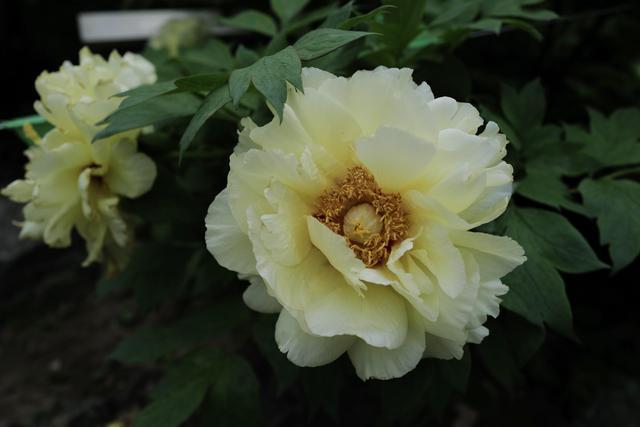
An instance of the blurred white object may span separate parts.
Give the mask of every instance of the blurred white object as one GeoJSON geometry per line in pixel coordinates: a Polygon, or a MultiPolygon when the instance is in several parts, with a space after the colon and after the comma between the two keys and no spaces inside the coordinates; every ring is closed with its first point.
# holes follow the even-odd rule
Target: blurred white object
{"type": "Polygon", "coordinates": [[[80,12],[77,17],[80,38],[83,43],[108,42],[141,40],[145,40],[159,33],[162,26],[171,20],[194,17],[203,21],[209,33],[219,35],[235,33],[237,31],[221,26],[213,25],[218,14],[213,12],[200,10],[187,10],[165,9],[160,10],[113,11],[95,12],[80,12]]]}

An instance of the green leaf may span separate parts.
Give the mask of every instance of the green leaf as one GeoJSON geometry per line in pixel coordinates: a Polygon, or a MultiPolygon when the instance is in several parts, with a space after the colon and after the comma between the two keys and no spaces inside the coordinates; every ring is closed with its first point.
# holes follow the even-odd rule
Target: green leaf
{"type": "Polygon", "coordinates": [[[283,24],[287,23],[301,11],[309,2],[309,0],[271,0],[271,7],[278,17],[283,24]]]}
{"type": "Polygon", "coordinates": [[[300,59],[306,61],[315,59],[325,55],[345,45],[363,37],[374,33],[355,31],[350,31],[328,28],[321,28],[310,32],[301,37],[293,46],[300,59]]]}
{"type": "Polygon", "coordinates": [[[204,100],[200,107],[191,120],[187,128],[182,136],[179,144],[181,156],[189,147],[199,129],[203,126],[206,121],[225,105],[231,101],[231,97],[229,93],[229,87],[225,85],[211,91],[204,100]]]}
{"type": "Polygon", "coordinates": [[[446,26],[451,26],[457,24],[466,24],[471,22],[475,18],[479,11],[479,4],[475,2],[460,2],[446,9],[443,13],[438,15],[434,20],[429,23],[429,27],[446,26]]]}
{"type": "Polygon", "coordinates": [[[234,355],[227,355],[218,366],[215,375],[215,380],[212,385],[211,391],[206,410],[210,419],[216,422],[207,424],[223,427],[252,426],[259,426],[260,416],[260,404],[259,383],[250,365],[241,357],[234,355]]]}
{"type": "Polygon", "coordinates": [[[359,25],[363,24],[367,24],[373,21],[379,16],[389,13],[395,8],[391,5],[383,5],[378,7],[367,13],[355,16],[345,20],[339,25],[338,29],[348,30],[359,25]]]}
{"type": "Polygon", "coordinates": [[[124,271],[117,275],[103,281],[101,289],[121,289],[130,288],[134,290],[139,307],[144,313],[177,293],[184,284],[186,266],[193,252],[172,244],[162,243],[151,243],[137,245],[124,271]]]}
{"type": "Polygon", "coordinates": [[[275,21],[268,15],[262,12],[255,10],[245,10],[230,18],[224,18],[219,21],[223,24],[235,28],[246,30],[263,34],[269,36],[274,36],[277,31],[277,27],[275,21]]]}
{"type": "Polygon", "coordinates": [[[330,14],[326,18],[319,26],[319,28],[339,28],[340,24],[347,20],[353,11],[353,1],[349,1],[343,5],[332,10],[330,14]]]}
{"type": "Polygon", "coordinates": [[[458,360],[454,359],[450,360],[433,360],[438,376],[451,385],[453,389],[462,393],[465,393],[467,388],[469,378],[471,371],[471,357],[470,352],[467,348],[462,359],[458,360]]]}
{"type": "Polygon", "coordinates": [[[176,93],[172,94],[167,94],[140,102],[132,106],[127,106],[119,108],[99,124],[106,123],[109,125],[96,134],[94,140],[105,138],[128,130],[140,128],[165,120],[174,119],[191,115],[195,113],[201,104],[201,99],[194,95],[187,93],[176,93]]]}
{"type": "Polygon", "coordinates": [[[277,395],[280,395],[292,386],[299,375],[300,369],[289,361],[285,355],[278,349],[273,334],[275,327],[275,316],[262,316],[261,321],[255,324],[253,330],[253,338],[264,357],[266,358],[274,372],[277,383],[277,395]]]}
{"type": "Polygon", "coordinates": [[[584,207],[572,200],[568,188],[561,179],[559,175],[553,173],[548,170],[532,169],[528,168],[526,177],[518,183],[515,191],[523,196],[540,203],[547,205],[556,209],[563,208],[581,214],[586,214],[584,207]]]}
{"type": "Polygon", "coordinates": [[[110,357],[123,363],[130,364],[151,364],[164,357],[190,348],[199,343],[216,338],[231,332],[234,328],[248,319],[249,312],[237,298],[227,299],[177,320],[167,326],[155,327],[143,326],[134,333],[121,341],[110,357]]]}
{"type": "Polygon", "coordinates": [[[154,98],[171,92],[176,90],[175,79],[173,80],[165,81],[147,85],[143,85],[127,91],[114,95],[117,97],[126,97],[120,104],[119,109],[128,108],[147,101],[154,98]]]}
{"type": "Polygon", "coordinates": [[[476,352],[481,362],[493,377],[508,390],[512,390],[517,382],[521,380],[520,368],[517,363],[515,356],[505,333],[500,323],[492,319],[488,322],[487,327],[490,328],[491,333],[484,339],[480,345],[476,347],[476,352]]]}
{"type": "Polygon", "coordinates": [[[180,89],[185,91],[194,92],[210,91],[220,86],[226,82],[228,78],[228,73],[209,73],[205,74],[194,75],[178,79],[175,82],[175,86],[180,89]]]}
{"type": "Polygon", "coordinates": [[[497,34],[500,33],[502,26],[502,20],[497,19],[486,18],[488,19],[482,19],[472,23],[468,24],[467,27],[474,30],[487,31],[497,34]]]}
{"type": "Polygon", "coordinates": [[[537,209],[512,208],[501,220],[506,224],[505,233],[516,240],[525,250],[527,261],[508,275],[502,280],[511,288],[503,298],[503,306],[520,315],[532,323],[539,325],[545,323],[558,332],[570,337],[574,337],[572,322],[571,307],[567,297],[563,279],[555,268],[570,272],[582,272],[591,271],[605,266],[597,258],[582,236],[564,217],[556,213],[537,209]]]}
{"type": "MultiPolygon", "coordinates": [[[[532,323],[541,326],[546,323],[554,330],[568,337],[574,337],[572,314],[563,279],[551,263],[537,255],[527,255],[528,261],[506,276],[503,280],[510,288],[509,292],[503,297],[503,307],[523,317],[532,323]]],[[[513,232],[509,231],[512,237],[517,238],[513,232]]]]}
{"type": "Polygon", "coordinates": [[[237,356],[223,353],[216,349],[204,349],[186,357],[179,363],[172,366],[153,392],[153,402],[134,419],[133,427],[176,427],[182,424],[202,403],[209,388],[210,392],[201,412],[212,420],[206,424],[215,426],[257,425],[259,410],[258,382],[250,365],[243,359],[237,356]]]}
{"type": "Polygon", "coordinates": [[[514,28],[519,29],[526,32],[532,36],[535,40],[540,41],[543,39],[543,36],[537,28],[529,23],[521,19],[509,18],[501,18],[502,22],[514,28]]]}
{"type": "MultiPolygon", "coordinates": [[[[504,330],[507,335],[515,356],[516,362],[519,367],[523,367],[538,351],[541,347],[545,339],[546,334],[545,329],[542,325],[537,325],[529,322],[520,315],[516,315],[506,311],[505,313],[501,313],[500,317],[504,330]]],[[[486,325],[489,327],[492,325],[486,325]]]]}
{"type": "Polygon", "coordinates": [[[526,8],[526,6],[534,5],[541,2],[532,2],[524,0],[484,0],[481,2],[482,6],[483,14],[488,16],[521,18],[531,20],[549,20],[557,18],[559,16],[552,11],[544,9],[536,9],[526,8]]]}
{"type": "Polygon", "coordinates": [[[260,56],[254,51],[248,48],[241,44],[236,50],[235,55],[235,61],[238,68],[243,68],[248,66],[254,63],[260,59],[260,56]]]}
{"type": "Polygon", "coordinates": [[[506,85],[502,85],[501,107],[506,118],[510,123],[520,134],[541,125],[544,117],[546,106],[546,102],[544,90],[539,80],[536,79],[526,84],[521,90],[517,91],[511,87],[506,85]]]}
{"type": "Polygon", "coordinates": [[[229,79],[229,92],[235,106],[239,104],[240,100],[251,84],[259,91],[274,108],[278,117],[282,118],[282,113],[287,96],[287,82],[302,91],[301,70],[300,59],[293,47],[289,46],[276,54],[264,57],[248,67],[236,70],[231,75],[229,79]]]}
{"type": "Polygon", "coordinates": [[[640,163],[640,109],[634,108],[616,110],[609,118],[594,110],[589,110],[590,124],[590,132],[582,134],[584,146],[583,152],[596,161],[600,167],[617,166],[636,163],[640,163]]]}
{"type": "Polygon", "coordinates": [[[204,73],[209,73],[213,70],[231,70],[234,66],[234,61],[228,45],[220,40],[213,39],[208,41],[204,44],[186,49],[181,53],[178,59],[182,64],[188,68],[191,74],[204,73]]]}
{"type": "Polygon", "coordinates": [[[173,389],[161,398],[156,400],[136,416],[131,427],[176,427],[182,425],[200,405],[204,399],[208,388],[208,378],[193,378],[193,380],[173,389]]]}
{"type": "Polygon", "coordinates": [[[579,186],[579,190],[583,197],[585,206],[589,212],[596,216],[600,237],[600,242],[604,245],[609,245],[609,251],[613,264],[613,271],[617,272],[631,263],[640,253],[640,184],[629,180],[618,180],[606,179],[598,180],[584,179],[579,186]]]}
{"type": "Polygon", "coordinates": [[[398,59],[404,50],[419,32],[425,8],[427,2],[423,0],[383,0],[383,5],[395,6],[395,9],[384,15],[383,23],[377,23],[373,27],[373,31],[383,34],[383,41],[398,59]]]}
{"type": "Polygon", "coordinates": [[[594,271],[608,266],[599,260],[585,239],[566,218],[557,213],[545,210],[528,208],[517,208],[508,216],[508,233],[524,247],[527,256],[537,255],[541,258],[545,259],[559,270],[570,273],[581,273],[594,271]]]}

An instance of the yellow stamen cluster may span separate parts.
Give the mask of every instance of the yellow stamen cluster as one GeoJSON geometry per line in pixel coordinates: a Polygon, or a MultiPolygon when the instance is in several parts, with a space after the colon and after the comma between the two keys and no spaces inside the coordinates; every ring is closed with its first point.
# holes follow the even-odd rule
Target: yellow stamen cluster
{"type": "Polygon", "coordinates": [[[317,202],[317,211],[312,215],[337,234],[344,235],[356,256],[364,262],[366,266],[371,267],[384,264],[388,258],[392,245],[406,237],[408,229],[408,223],[406,214],[402,207],[402,200],[399,193],[384,193],[377,184],[372,174],[363,167],[357,166],[348,170],[345,178],[335,186],[324,192],[317,202]]]}

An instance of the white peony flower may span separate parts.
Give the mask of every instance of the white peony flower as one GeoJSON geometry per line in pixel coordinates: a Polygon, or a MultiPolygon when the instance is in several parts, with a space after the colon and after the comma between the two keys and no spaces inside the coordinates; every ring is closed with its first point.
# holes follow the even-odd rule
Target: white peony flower
{"type": "Polygon", "coordinates": [[[346,79],[317,69],[303,69],[304,94],[290,88],[283,117],[261,127],[249,123],[241,133],[242,147],[231,156],[227,188],[214,199],[206,218],[206,245],[220,264],[252,280],[243,298],[249,307],[262,312],[280,312],[274,336],[279,347],[298,366],[327,365],[346,351],[361,379],[400,377],[414,368],[423,357],[462,358],[465,342],[479,343],[489,332],[483,325],[488,316],[498,316],[501,295],[509,290],[499,279],[526,260],[522,248],[510,238],[469,231],[498,217],[505,210],[511,194],[512,167],[503,161],[507,141],[493,121],[484,125],[476,108],[447,97],[435,98],[426,82],[416,86],[410,69],[380,69],[358,72],[346,79]]]}
{"type": "MultiPolygon", "coordinates": [[[[96,124],[116,110],[123,98],[113,96],[144,84],[152,84],[157,80],[154,66],[142,56],[128,52],[123,57],[116,51],[112,51],[107,61],[101,56],[93,53],[86,47],[80,50],[78,66],[65,61],[58,71],[51,73],[44,71],[36,80],[35,87],[41,99],[35,102],[34,107],[38,113],[66,135],[79,136],[92,138],[103,127],[96,124]]],[[[140,130],[134,130],[127,133],[126,136],[135,137],[140,130]]],[[[121,134],[115,138],[122,138],[121,134]]]]}
{"type": "Polygon", "coordinates": [[[118,211],[120,196],[132,198],[142,195],[150,189],[156,176],[156,166],[149,157],[137,151],[136,131],[91,143],[97,129],[96,123],[117,108],[119,101],[110,96],[141,84],[155,81],[154,67],[142,57],[128,53],[123,57],[113,52],[108,62],[97,55],[92,55],[87,48],[80,51],[80,65],[63,64],[59,72],[42,74],[36,81],[36,88],[43,98],[35,104],[36,110],[56,126],[25,152],[29,160],[26,169],[25,179],[14,181],[2,190],[2,194],[19,203],[26,203],[20,236],[43,240],[52,247],[64,247],[70,245],[71,233],[74,227],[86,241],[88,254],[85,265],[102,258],[104,248],[108,250],[111,261],[116,261],[128,241],[127,226],[118,211]]]}

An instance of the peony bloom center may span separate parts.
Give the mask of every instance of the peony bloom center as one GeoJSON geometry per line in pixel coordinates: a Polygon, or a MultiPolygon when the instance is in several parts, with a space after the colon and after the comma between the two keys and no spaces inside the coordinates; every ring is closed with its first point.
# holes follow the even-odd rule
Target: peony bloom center
{"type": "Polygon", "coordinates": [[[381,190],[371,173],[363,167],[357,166],[348,170],[345,178],[336,185],[325,191],[317,202],[317,211],[312,215],[334,232],[343,236],[347,239],[351,248],[359,259],[363,261],[368,268],[384,264],[388,258],[392,245],[406,237],[408,228],[408,223],[406,214],[402,207],[402,200],[399,193],[386,193],[381,190]]]}
{"type": "Polygon", "coordinates": [[[364,243],[369,239],[375,235],[379,235],[383,228],[383,223],[381,218],[376,212],[375,208],[370,203],[364,203],[352,207],[346,214],[343,221],[343,229],[345,236],[352,241],[360,243],[364,243]]]}

